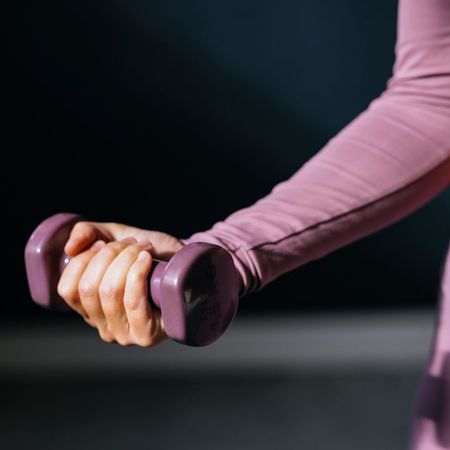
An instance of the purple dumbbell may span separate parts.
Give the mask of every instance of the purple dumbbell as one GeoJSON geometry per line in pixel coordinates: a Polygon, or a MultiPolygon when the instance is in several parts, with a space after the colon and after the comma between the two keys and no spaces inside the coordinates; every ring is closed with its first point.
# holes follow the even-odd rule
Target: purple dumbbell
{"type": "MultiPolygon", "coordinates": [[[[238,290],[236,273],[232,259],[229,253],[221,247],[205,243],[192,243],[182,248],[167,262],[155,260],[149,278],[149,292],[154,305],[161,310],[166,333],[171,339],[187,345],[200,346],[212,343],[223,334],[234,318],[238,303],[238,290]]],[[[63,251],[64,246],[68,239],[73,226],[83,218],[75,214],[61,213],[44,220],[33,232],[25,248],[25,264],[31,296],[35,302],[43,307],[55,310],[71,310],[57,294],[57,286],[60,275],[70,259],[63,251]]]]}

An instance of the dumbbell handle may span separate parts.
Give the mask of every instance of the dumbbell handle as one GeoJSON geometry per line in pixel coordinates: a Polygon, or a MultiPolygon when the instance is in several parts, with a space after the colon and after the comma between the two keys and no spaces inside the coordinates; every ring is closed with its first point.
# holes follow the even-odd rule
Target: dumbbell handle
{"type": "MultiPolygon", "coordinates": [[[[164,272],[166,268],[168,263],[166,261],[162,261],[152,257],[152,266],[149,274],[147,279],[148,281],[148,292],[150,295],[149,300],[151,304],[159,309],[161,308],[160,299],[160,291],[161,279],[164,275],[164,272]]],[[[58,276],[60,276],[72,258],[63,252],[62,253],[60,258],[60,262],[58,266],[58,276]]],[[[49,307],[50,305],[40,303],[40,301],[36,299],[33,299],[38,303],[45,307],[49,307]]]]}

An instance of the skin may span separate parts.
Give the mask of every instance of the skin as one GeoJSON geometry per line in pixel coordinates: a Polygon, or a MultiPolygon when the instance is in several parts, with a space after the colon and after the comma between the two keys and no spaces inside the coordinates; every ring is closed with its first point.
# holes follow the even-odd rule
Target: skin
{"type": "Polygon", "coordinates": [[[147,278],[152,266],[152,259],[168,260],[184,245],[177,238],[161,232],[145,230],[115,223],[79,222],[73,228],[64,250],[72,258],[61,276],[58,286],[58,293],[74,311],[80,314],[87,323],[97,329],[102,340],[109,343],[115,342],[121,345],[136,345],[144,347],[152,347],[167,338],[159,309],[153,309],[148,301],[147,278]]]}

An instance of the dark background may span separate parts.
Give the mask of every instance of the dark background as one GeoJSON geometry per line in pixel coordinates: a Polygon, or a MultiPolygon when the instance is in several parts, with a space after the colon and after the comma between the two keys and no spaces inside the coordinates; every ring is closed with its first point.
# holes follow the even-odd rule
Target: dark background
{"type": "Polygon", "coordinates": [[[290,448],[349,450],[406,449],[416,388],[426,360],[432,329],[431,309],[436,305],[440,267],[450,237],[450,192],[444,193],[407,219],[280,278],[259,293],[242,299],[239,316],[230,331],[215,344],[198,350],[167,341],[153,349],[107,345],[79,317],[47,312],[31,303],[24,275],[23,250],[29,235],[41,220],[60,211],[75,211],[95,220],[115,221],[171,233],[182,238],[209,227],[238,209],[252,204],[292,174],[383,91],[394,61],[396,1],[227,0],[46,1],[4,2],[0,16],[3,50],[1,54],[2,104],[4,108],[1,173],[3,232],[2,294],[0,300],[0,447],[5,450],[194,448],[223,450],[290,448]]]}
{"type": "MultiPolygon", "coordinates": [[[[0,311],[4,318],[41,317],[49,315],[31,303],[24,276],[23,249],[30,233],[43,218],[60,211],[79,212],[94,220],[114,221],[167,232],[182,238],[208,228],[237,209],[252,204],[292,174],[383,90],[394,60],[396,2],[384,0],[374,2],[302,1],[111,1],[69,1],[14,2],[3,17],[4,41],[3,63],[5,112],[2,174],[5,276],[0,311]]],[[[448,243],[450,224],[450,195],[448,191],[402,222],[287,275],[241,302],[242,314],[432,306],[436,303],[440,266],[448,243]]]]}

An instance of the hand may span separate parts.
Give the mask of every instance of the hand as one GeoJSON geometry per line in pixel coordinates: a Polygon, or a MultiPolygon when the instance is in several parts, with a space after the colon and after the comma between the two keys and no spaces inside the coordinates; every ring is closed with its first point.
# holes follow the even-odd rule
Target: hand
{"type": "Polygon", "coordinates": [[[167,260],[182,247],[183,243],[174,237],[161,232],[144,230],[120,224],[112,223],[78,222],[73,228],[64,250],[72,258],[61,277],[58,286],[58,293],[70,307],[79,313],[87,323],[97,329],[102,340],[106,342],[116,342],[122,345],[154,346],[166,337],[160,311],[152,308],[148,301],[147,278],[151,268],[153,257],[163,260],[167,260]]]}

